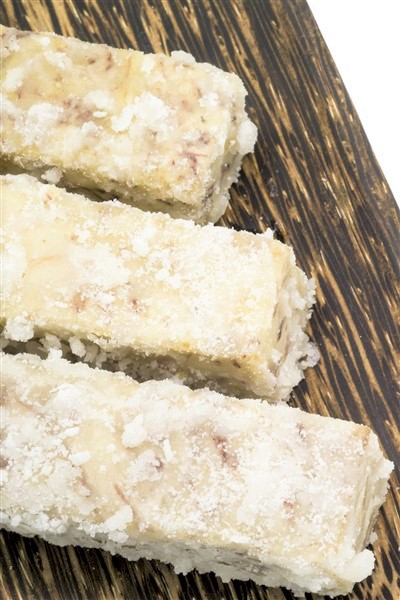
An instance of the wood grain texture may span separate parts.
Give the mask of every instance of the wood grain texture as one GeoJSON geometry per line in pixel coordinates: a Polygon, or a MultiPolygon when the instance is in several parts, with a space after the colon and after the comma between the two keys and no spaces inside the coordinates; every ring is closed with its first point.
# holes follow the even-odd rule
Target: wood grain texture
{"type": "MultiPolygon", "coordinates": [[[[222,224],[259,232],[272,225],[280,238],[293,246],[300,266],[315,277],[319,293],[310,332],[322,355],[317,367],[306,372],[306,379],[293,393],[293,403],[308,411],[365,423],[375,429],[389,458],[396,461],[400,442],[396,377],[399,361],[399,261],[400,239],[398,210],[331,57],[304,0],[4,0],[2,23],[23,29],[46,30],[121,47],[132,47],[148,52],[184,49],[198,58],[240,75],[249,91],[248,110],[260,129],[255,155],[246,158],[242,177],[232,192],[232,201],[222,224]]],[[[293,598],[286,590],[268,590],[250,583],[236,582],[225,584],[212,575],[176,576],[168,566],[143,560],[135,564],[99,551],[56,547],[5,532],[1,538],[2,566],[2,599],[95,600],[99,599],[234,600],[280,600],[293,598]]],[[[400,596],[398,542],[398,501],[399,471],[392,476],[388,498],[377,524],[378,541],[374,546],[377,562],[373,575],[354,589],[348,600],[397,600],[400,596]]]]}

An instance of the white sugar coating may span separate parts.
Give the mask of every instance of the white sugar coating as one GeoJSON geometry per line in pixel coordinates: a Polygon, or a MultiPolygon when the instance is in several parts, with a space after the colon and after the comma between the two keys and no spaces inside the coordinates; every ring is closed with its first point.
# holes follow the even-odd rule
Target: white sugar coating
{"type": "Polygon", "coordinates": [[[9,294],[12,288],[16,278],[20,281],[26,269],[26,260],[25,251],[21,242],[17,235],[10,232],[5,240],[4,232],[2,230],[0,238],[2,246],[1,277],[1,288],[0,292],[2,297],[9,294]]]}
{"type": "Polygon", "coordinates": [[[36,39],[37,43],[38,42],[44,47],[48,46],[50,44],[50,40],[46,37],[43,37],[40,36],[36,37],[36,39]]]}
{"type": "MultiPolygon", "coordinates": [[[[87,245],[86,251],[84,256],[82,256],[81,247],[73,245],[67,250],[70,263],[76,268],[79,278],[78,283],[83,286],[89,279],[92,286],[96,286],[102,290],[109,290],[117,286],[121,286],[128,282],[130,273],[123,265],[123,261],[119,259],[107,244],[98,243],[92,246],[87,245]]],[[[82,241],[82,234],[80,238],[82,241]]]]}
{"type": "Polygon", "coordinates": [[[216,93],[214,92],[210,92],[210,93],[202,97],[199,103],[201,107],[217,107],[218,105],[218,97],[216,93]]]}
{"type": "Polygon", "coordinates": [[[28,319],[26,315],[22,314],[16,317],[7,319],[4,330],[4,334],[6,338],[17,341],[25,342],[32,338],[34,334],[33,322],[28,319]]]}
{"type": "Polygon", "coordinates": [[[105,521],[104,526],[106,530],[109,529],[110,531],[115,530],[124,530],[128,524],[132,522],[133,518],[133,513],[131,507],[127,505],[125,505],[114,514],[105,521]]]}
{"type": "Polygon", "coordinates": [[[21,110],[15,107],[13,103],[9,101],[7,97],[4,94],[0,93],[0,99],[2,112],[2,116],[7,114],[8,115],[13,118],[17,116],[21,113],[21,110]]]}
{"type": "Polygon", "coordinates": [[[112,130],[118,132],[127,130],[130,126],[133,118],[140,121],[140,126],[144,128],[153,128],[157,131],[159,136],[162,133],[171,133],[173,128],[173,123],[170,117],[173,115],[173,111],[160,99],[148,92],[143,92],[140,96],[136,97],[134,103],[124,107],[120,115],[111,118],[112,130]]]}
{"type": "Polygon", "coordinates": [[[124,131],[128,129],[135,111],[135,107],[134,104],[130,104],[123,107],[123,108],[120,114],[111,118],[111,125],[112,129],[116,132],[124,131]]]}
{"type": "Polygon", "coordinates": [[[5,92],[15,92],[22,85],[24,76],[25,76],[26,70],[25,66],[20,66],[9,70],[6,75],[3,83],[2,87],[5,92]]]}
{"type": "Polygon", "coordinates": [[[63,354],[61,349],[51,348],[50,348],[48,352],[48,357],[51,361],[51,359],[55,359],[62,358],[63,354]]]}
{"type": "MultiPolygon", "coordinates": [[[[44,133],[52,129],[63,113],[63,108],[59,107],[47,102],[39,102],[33,105],[26,111],[26,119],[29,127],[24,134],[23,145],[28,146],[34,143],[38,143],[44,133]]],[[[23,126],[24,125],[16,124],[16,130],[22,130],[23,126]]]]}
{"type": "Polygon", "coordinates": [[[85,101],[89,103],[93,103],[95,107],[99,109],[108,111],[113,109],[114,102],[113,98],[108,91],[102,90],[94,90],[87,93],[85,97],[85,101]]]}
{"type": "Polygon", "coordinates": [[[122,442],[125,447],[131,448],[139,445],[146,440],[147,436],[147,432],[143,426],[143,415],[138,415],[133,421],[126,424],[124,430],[122,437],[122,442]]]}
{"type": "MultiPolygon", "coordinates": [[[[79,434],[80,430],[81,429],[77,426],[73,427],[68,427],[61,432],[60,435],[63,439],[64,438],[75,436],[79,434]]],[[[88,453],[88,460],[90,457],[90,453],[88,453]]]]}
{"type": "Polygon", "coordinates": [[[200,64],[190,55],[182,51],[173,52],[171,58],[162,54],[146,55],[138,51],[116,49],[50,34],[23,32],[0,26],[3,56],[1,79],[3,95],[2,104],[3,138],[1,148],[2,154],[7,160],[35,173],[46,172],[56,167],[61,172],[63,185],[91,188],[122,199],[146,210],[167,212],[177,217],[190,218],[200,222],[216,221],[223,213],[228,202],[230,185],[237,179],[244,154],[253,150],[257,134],[256,126],[249,120],[245,110],[246,90],[237,75],[224,72],[206,63],[200,64]]]}
{"type": "Polygon", "coordinates": [[[49,51],[44,53],[45,59],[52,65],[62,70],[67,69],[71,69],[73,66],[71,59],[62,52],[53,52],[49,51]]]}
{"type": "Polygon", "coordinates": [[[83,138],[87,138],[91,139],[97,135],[100,131],[99,127],[93,122],[86,122],[80,127],[80,132],[83,138]]]}
{"type": "MultiPolygon", "coordinates": [[[[81,452],[71,453],[69,457],[73,465],[77,465],[79,466],[85,464],[91,457],[91,452],[87,451],[83,452],[81,452]]],[[[74,428],[76,432],[77,429],[76,436],[79,432],[79,428],[74,428]]],[[[67,431],[71,432],[71,428],[67,431]]]]}
{"type": "Polygon", "coordinates": [[[79,357],[84,357],[86,353],[86,349],[84,345],[81,341],[77,336],[72,336],[69,340],[69,342],[72,353],[79,357]]]}
{"type": "Polygon", "coordinates": [[[226,397],[208,390],[193,391],[169,381],[138,383],[120,373],[110,373],[60,359],[42,360],[35,355],[3,355],[2,478],[2,521],[5,528],[28,535],[38,535],[61,545],[72,543],[103,548],[135,560],[143,556],[172,562],[177,572],[213,570],[223,578],[253,579],[260,584],[288,587],[298,594],[310,591],[332,596],[349,592],[354,584],[370,574],[374,560],[372,552],[366,549],[378,509],[383,501],[392,464],[383,457],[376,437],[368,428],[348,422],[307,414],[289,407],[226,397]]]}
{"type": "Polygon", "coordinates": [[[238,395],[264,397],[272,401],[285,400],[302,377],[305,366],[311,364],[314,352],[304,331],[314,299],[314,285],[296,265],[292,248],[273,239],[271,231],[256,235],[213,226],[200,227],[189,221],[172,219],[168,215],[149,213],[114,202],[98,203],[42,183],[27,175],[10,176],[0,178],[3,221],[4,266],[7,284],[3,297],[3,317],[14,323],[15,319],[28,318],[31,324],[26,333],[14,335],[7,326],[8,338],[24,340],[49,334],[71,343],[71,350],[77,356],[101,366],[110,360],[146,362],[147,377],[159,377],[155,370],[196,386],[215,385],[221,390],[238,395]],[[157,369],[150,368],[156,358],[157,369]]]}
{"type": "Polygon", "coordinates": [[[251,152],[254,144],[253,140],[256,134],[256,128],[253,122],[247,121],[241,124],[238,130],[237,138],[239,150],[240,153],[245,154],[251,152]]]}
{"type": "Polygon", "coordinates": [[[143,234],[142,236],[135,237],[132,241],[132,247],[135,252],[140,256],[144,256],[143,257],[147,255],[149,251],[149,245],[147,239],[146,239],[143,234]]]}
{"type": "Polygon", "coordinates": [[[196,62],[193,56],[186,52],[182,51],[174,51],[171,53],[171,57],[175,60],[183,64],[191,65],[196,63],[194,62],[196,62]]]}
{"type": "Polygon", "coordinates": [[[155,56],[149,55],[144,55],[143,58],[141,67],[141,71],[146,74],[150,74],[155,66],[156,62],[156,60],[155,56]]]}
{"type": "Polygon", "coordinates": [[[55,185],[59,183],[62,177],[62,172],[59,168],[55,167],[46,170],[41,176],[42,179],[47,182],[51,184],[55,184],[55,185]]]}

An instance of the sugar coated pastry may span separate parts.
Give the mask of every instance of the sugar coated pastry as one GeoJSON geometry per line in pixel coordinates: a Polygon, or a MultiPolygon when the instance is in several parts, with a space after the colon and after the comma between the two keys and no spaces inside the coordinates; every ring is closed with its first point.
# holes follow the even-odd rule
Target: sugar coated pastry
{"type": "Polygon", "coordinates": [[[224,212],[228,202],[230,185],[237,180],[243,156],[253,150],[257,129],[245,112],[246,91],[240,79],[206,63],[197,63],[191,55],[178,51],[169,56],[117,49],[48,33],[34,33],[0,26],[2,53],[2,161],[43,176],[49,182],[100,190],[145,210],[167,212],[176,217],[189,218],[201,222],[216,221],[224,212]]]}
{"type": "Polygon", "coordinates": [[[24,175],[7,175],[0,179],[3,229],[2,262],[2,319],[5,338],[22,342],[54,336],[69,343],[76,356],[89,360],[94,347],[101,350],[96,363],[128,371],[140,380],[171,375],[192,386],[210,386],[233,395],[263,397],[273,402],[286,399],[303,375],[303,369],[315,360],[315,352],[304,331],[314,299],[314,285],[296,265],[293,249],[272,238],[272,231],[257,235],[209,225],[202,227],[190,221],[173,219],[169,215],[147,212],[114,202],[95,202],[24,175]]]}
{"type": "Polygon", "coordinates": [[[102,548],[134,560],[144,557],[172,563],[177,572],[186,573],[194,568],[201,572],[213,571],[224,579],[250,579],[269,586],[285,586],[300,595],[308,591],[334,596],[348,593],[355,583],[370,575],[375,561],[371,550],[366,549],[379,507],[384,500],[391,463],[384,458],[375,435],[366,427],[335,419],[308,414],[287,406],[229,398],[208,390],[195,391],[169,381],[151,381],[139,384],[121,373],[112,373],[65,361],[54,350],[47,361],[33,355],[2,355],[2,478],[2,523],[5,528],[28,536],[39,535],[50,542],[102,548]]]}

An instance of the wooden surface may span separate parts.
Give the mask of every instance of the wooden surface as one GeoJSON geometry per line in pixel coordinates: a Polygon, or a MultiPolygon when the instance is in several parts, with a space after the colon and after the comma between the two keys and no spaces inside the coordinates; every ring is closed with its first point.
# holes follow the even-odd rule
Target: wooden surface
{"type": "MultiPolygon", "coordinates": [[[[249,91],[248,110],[260,129],[255,155],[246,159],[240,183],[232,190],[232,203],[222,222],[226,225],[257,231],[273,225],[281,239],[293,245],[301,268],[316,278],[318,294],[310,331],[322,354],[317,368],[306,372],[306,379],[294,392],[293,403],[309,411],[369,424],[377,432],[388,457],[395,461],[400,442],[396,409],[396,366],[399,362],[399,217],[397,207],[305,0],[74,0],[5,0],[2,23],[24,29],[46,30],[122,47],[132,47],[148,52],[184,49],[198,58],[239,74],[249,91]]],[[[168,566],[146,560],[135,564],[99,551],[53,547],[39,540],[28,540],[12,534],[4,534],[1,541],[3,568],[2,599],[82,599],[279,600],[293,598],[287,591],[269,590],[250,583],[234,582],[223,584],[215,576],[176,576],[168,566]]],[[[372,577],[356,587],[348,599],[389,600],[399,598],[398,516],[397,470],[376,528],[380,540],[373,545],[378,563],[372,577]]]]}

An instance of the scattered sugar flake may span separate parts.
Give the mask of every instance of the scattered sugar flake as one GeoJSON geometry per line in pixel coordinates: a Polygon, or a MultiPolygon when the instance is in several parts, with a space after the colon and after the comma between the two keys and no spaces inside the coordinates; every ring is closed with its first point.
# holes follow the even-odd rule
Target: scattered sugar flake
{"type": "Polygon", "coordinates": [[[10,101],[4,94],[0,93],[0,102],[2,114],[2,118],[4,119],[7,117],[17,117],[21,112],[21,110],[16,107],[15,104],[10,101]]]}
{"type": "Polygon", "coordinates": [[[17,317],[7,319],[4,331],[4,336],[9,339],[22,342],[26,342],[30,339],[34,337],[34,331],[33,322],[28,319],[26,315],[22,315],[17,317]]]}
{"type": "Polygon", "coordinates": [[[155,59],[156,58],[151,55],[144,55],[142,61],[141,70],[143,73],[150,74],[153,69],[155,65],[155,59]]]}
{"type": "Polygon", "coordinates": [[[63,112],[63,108],[45,102],[35,104],[30,107],[26,114],[26,120],[23,128],[24,142],[28,144],[33,143],[47,134],[57,122],[63,112]]]}
{"type": "Polygon", "coordinates": [[[95,366],[98,368],[101,368],[103,363],[107,360],[107,355],[105,351],[101,350],[99,350],[101,351],[97,354],[95,362],[95,366]]]}
{"type": "Polygon", "coordinates": [[[90,281],[91,285],[98,286],[104,290],[108,290],[117,286],[125,284],[129,279],[130,274],[128,269],[124,267],[121,259],[112,252],[107,244],[102,244],[98,243],[90,247],[86,247],[83,257],[81,247],[71,246],[69,249],[70,258],[76,268],[77,281],[83,285],[90,281]]]}
{"type": "Polygon", "coordinates": [[[96,125],[91,121],[87,121],[82,125],[81,130],[82,135],[87,136],[94,135],[98,133],[100,129],[97,125],[96,125]]]}
{"type": "Polygon", "coordinates": [[[82,144],[82,135],[80,126],[75,126],[71,124],[71,125],[68,129],[64,129],[63,136],[62,145],[62,149],[61,153],[64,160],[67,159],[76,152],[80,151],[82,144]]]}
{"type": "Polygon", "coordinates": [[[239,152],[243,155],[253,151],[254,147],[257,137],[257,128],[253,122],[246,120],[241,123],[238,129],[237,134],[238,148],[239,152]]]}
{"type": "Polygon", "coordinates": [[[166,268],[162,268],[156,272],[155,277],[156,281],[164,281],[169,278],[170,274],[168,269],[166,268]]]}
{"type": "Polygon", "coordinates": [[[2,85],[3,90],[9,92],[15,92],[23,84],[23,80],[27,72],[28,63],[21,66],[10,69],[7,70],[5,79],[2,85]]]}
{"type": "Polygon", "coordinates": [[[144,237],[138,236],[134,238],[132,242],[132,246],[134,250],[138,255],[143,257],[147,255],[149,251],[149,246],[147,241],[144,237]]]}
{"type": "Polygon", "coordinates": [[[58,68],[63,70],[67,68],[68,69],[72,68],[73,64],[70,58],[62,52],[56,52],[48,51],[44,53],[44,56],[49,63],[58,68]]]}
{"type": "Polygon", "coordinates": [[[127,130],[129,127],[133,116],[135,112],[135,107],[132,103],[124,107],[121,112],[119,116],[113,116],[111,120],[111,125],[112,129],[116,132],[121,132],[127,130]]]}
{"type": "Polygon", "coordinates": [[[49,529],[49,517],[45,513],[41,513],[37,515],[35,520],[34,521],[34,526],[37,530],[45,532],[49,529]]]}
{"type": "Polygon", "coordinates": [[[26,255],[23,242],[17,234],[12,234],[9,236],[9,240],[5,245],[2,253],[1,274],[1,281],[2,291],[5,297],[13,293],[12,291],[22,283],[22,279],[27,267],[26,255]]]}
{"type": "Polygon", "coordinates": [[[179,50],[171,52],[171,58],[183,64],[189,64],[187,65],[195,64],[196,62],[195,58],[190,54],[186,52],[181,50],[179,50]]]}
{"type": "Polygon", "coordinates": [[[128,169],[132,164],[132,156],[128,153],[124,154],[116,155],[113,156],[113,161],[114,163],[117,167],[118,168],[122,170],[128,169]]]}
{"type": "Polygon", "coordinates": [[[114,302],[116,298],[114,293],[110,292],[105,292],[101,290],[95,293],[96,300],[101,306],[106,307],[110,305],[114,302]]]}
{"type": "Polygon", "coordinates": [[[48,37],[42,36],[36,36],[35,38],[43,47],[47,47],[50,43],[50,39],[48,37]]]}
{"type": "Polygon", "coordinates": [[[93,90],[85,95],[84,100],[87,103],[92,104],[101,111],[112,111],[114,104],[114,100],[112,96],[106,91],[98,89],[100,90],[93,90]]]}
{"type": "Polygon", "coordinates": [[[84,345],[80,339],[76,336],[73,336],[69,338],[69,342],[72,353],[79,357],[83,357],[86,353],[86,349],[84,345]]]}
{"type": "Polygon", "coordinates": [[[86,354],[84,358],[85,363],[86,362],[94,362],[99,351],[99,347],[95,344],[88,344],[86,347],[86,354]]]}
{"type": "Polygon", "coordinates": [[[170,130],[172,126],[167,120],[171,117],[174,111],[167,106],[161,99],[149,92],[143,92],[140,96],[136,97],[134,103],[125,106],[119,116],[111,118],[112,128],[118,132],[123,131],[128,129],[134,116],[138,117],[141,127],[147,127],[160,132],[162,131],[166,132],[170,130]]]}
{"type": "Polygon", "coordinates": [[[219,103],[219,99],[217,93],[215,92],[209,92],[209,93],[201,97],[199,101],[199,105],[203,108],[213,108],[217,107],[219,103]]]}
{"type": "Polygon", "coordinates": [[[48,357],[49,360],[59,360],[61,357],[62,359],[62,350],[60,349],[53,348],[49,348],[49,352],[48,357]]]}
{"type": "Polygon", "coordinates": [[[271,360],[276,364],[278,364],[282,357],[282,352],[278,351],[277,349],[273,348],[271,352],[271,360]]]}
{"type": "Polygon", "coordinates": [[[162,478],[160,470],[159,471],[160,463],[153,450],[149,449],[140,453],[138,457],[130,463],[128,470],[128,475],[130,482],[134,485],[141,481],[156,481],[162,478]]]}
{"type": "Polygon", "coordinates": [[[108,535],[109,539],[114,542],[121,545],[125,543],[128,539],[129,535],[125,533],[120,531],[111,531],[108,535]]]}
{"type": "Polygon", "coordinates": [[[84,451],[82,452],[71,453],[69,457],[71,461],[75,466],[79,466],[86,463],[86,462],[90,460],[92,454],[88,451],[84,451]]]}
{"type": "Polygon", "coordinates": [[[307,346],[307,353],[304,359],[300,362],[301,368],[306,369],[304,368],[314,367],[318,362],[320,358],[320,354],[318,349],[316,345],[314,343],[310,342],[309,342],[307,346]]]}
{"type": "Polygon", "coordinates": [[[73,426],[75,427],[70,427],[66,428],[62,433],[61,431],[60,437],[63,439],[69,437],[74,437],[79,434],[80,430],[81,429],[77,426],[73,426]]]}
{"type": "Polygon", "coordinates": [[[66,531],[66,527],[62,519],[57,518],[54,518],[50,519],[50,525],[51,529],[60,534],[65,532],[66,531]]]}
{"type": "Polygon", "coordinates": [[[13,29],[9,30],[8,29],[8,34],[6,40],[8,37],[7,43],[6,43],[8,48],[11,52],[15,52],[19,50],[20,48],[17,35],[17,30],[11,30],[13,29]]]}
{"type": "Polygon", "coordinates": [[[376,542],[378,538],[377,534],[373,531],[370,536],[369,540],[369,544],[372,544],[376,542]]]}
{"type": "Polygon", "coordinates": [[[41,178],[51,184],[55,185],[59,183],[62,177],[62,170],[57,167],[53,167],[48,169],[41,175],[41,178]]]}
{"type": "Polygon", "coordinates": [[[104,527],[105,531],[110,532],[121,531],[125,530],[127,525],[133,521],[133,512],[131,507],[127,504],[122,507],[113,515],[107,519],[104,523],[104,527]]]}
{"type": "Polygon", "coordinates": [[[15,515],[11,517],[10,523],[12,527],[18,527],[18,526],[21,522],[22,521],[22,517],[19,515],[15,515]]]}
{"type": "Polygon", "coordinates": [[[58,410],[62,413],[70,414],[76,410],[80,411],[82,404],[82,395],[81,391],[77,385],[70,383],[62,383],[51,390],[51,400],[49,400],[49,405],[54,410],[58,410]]]}
{"type": "Polygon", "coordinates": [[[365,549],[360,552],[355,554],[342,568],[337,568],[337,575],[345,580],[360,582],[361,581],[371,574],[375,563],[374,553],[367,549],[365,549]]]}
{"type": "Polygon", "coordinates": [[[175,457],[175,455],[172,449],[169,439],[165,439],[162,443],[162,446],[164,454],[166,461],[170,462],[174,461],[175,457]]]}
{"type": "Polygon", "coordinates": [[[105,111],[94,111],[93,114],[94,117],[99,118],[103,118],[107,116],[109,114],[105,111]]]}
{"type": "Polygon", "coordinates": [[[182,139],[186,141],[192,142],[196,142],[198,140],[199,134],[197,130],[195,129],[190,129],[183,134],[182,139]]]}
{"type": "Polygon", "coordinates": [[[89,497],[90,495],[90,490],[88,487],[81,485],[78,489],[78,493],[82,496],[89,497]]]}
{"type": "Polygon", "coordinates": [[[135,417],[135,419],[126,425],[122,436],[122,443],[125,447],[132,448],[138,446],[146,440],[148,436],[146,430],[143,425],[143,416],[144,415],[140,414],[135,417]]]}
{"type": "Polygon", "coordinates": [[[74,231],[74,235],[75,235],[78,242],[82,243],[86,242],[89,238],[91,234],[90,230],[87,228],[79,228],[74,231]]]}

